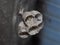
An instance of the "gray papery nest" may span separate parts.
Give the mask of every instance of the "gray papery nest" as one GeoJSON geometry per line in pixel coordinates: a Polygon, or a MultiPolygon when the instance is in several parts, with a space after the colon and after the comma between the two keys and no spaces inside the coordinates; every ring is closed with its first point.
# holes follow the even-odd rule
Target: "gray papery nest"
{"type": "Polygon", "coordinates": [[[19,37],[24,38],[28,38],[28,36],[33,35],[34,35],[38,34],[43,27],[43,16],[39,11],[33,10],[32,11],[28,11],[23,13],[22,16],[24,21],[21,21],[18,26],[18,33],[19,37]]]}

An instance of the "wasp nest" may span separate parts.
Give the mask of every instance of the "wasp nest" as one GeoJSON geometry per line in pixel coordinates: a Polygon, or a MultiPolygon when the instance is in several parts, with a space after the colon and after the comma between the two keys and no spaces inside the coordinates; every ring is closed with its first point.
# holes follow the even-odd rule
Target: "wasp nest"
{"type": "Polygon", "coordinates": [[[22,15],[24,21],[21,21],[18,26],[18,33],[21,38],[26,38],[30,35],[34,35],[38,33],[39,33],[39,32],[43,27],[43,15],[38,11],[33,10],[33,11],[24,12],[22,15]]]}

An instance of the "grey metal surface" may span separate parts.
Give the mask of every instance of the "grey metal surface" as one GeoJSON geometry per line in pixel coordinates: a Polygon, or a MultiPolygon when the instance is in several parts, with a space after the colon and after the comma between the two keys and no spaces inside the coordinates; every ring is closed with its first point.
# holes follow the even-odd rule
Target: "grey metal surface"
{"type": "Polygon", "coordinates": [[[47,0],[45,1],[47,5],[47,9],[46,13],[44,13],[46,20],[45,18],[45,23],[44,30],[42,30],[41,43],[41,45],[60,45],[60,0],[47,0]]]}

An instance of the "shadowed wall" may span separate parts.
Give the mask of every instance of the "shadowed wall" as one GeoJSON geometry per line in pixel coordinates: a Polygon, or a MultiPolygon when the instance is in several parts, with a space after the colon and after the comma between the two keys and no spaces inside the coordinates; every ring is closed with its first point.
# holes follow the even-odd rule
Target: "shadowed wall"
{"type": "MultiPolygon", "coordinates": [[[[12,23],[12,20],[15,20],[13,19],[14,16],[17,17],[16,19],[18,19],[18,16],[15,15],[19,15],[17,14],[19,8],[22,8],[20,7],[21,6],[25,8],[25,10],[33,10],[34,9],[34,10],[37,10],[41,12],[43,12],[43,5],[44,5],[44,1],[43,0],[31,0],[29,1],[29,0],[0,0],[0,45],[28,45],[29,43],[30,45],[37,45],[39,41],[39,35],[36,35],[29,38],[28,39],[26,39],[23,41],[24,40],[18,37],[18,35],[17,35],[17,26],[16,26],[18,22],[15,19],[16,23],[14,22],[12,23]],[[14,24],[14,27],[13,27],[14,24]],[[14,29],[14,28],[16,28],[14,29]],[[34,41],[36,41],[34,42],[34,41]],[[37,43],[35,44],[35,43],[37,43]],[[22,2],[22,3],[21,3],[22,2]]],[[[21,19],[21,18],[19,17],[21,19]]],[[[20,20],[21,21],[21,20],[20,20]]]]}

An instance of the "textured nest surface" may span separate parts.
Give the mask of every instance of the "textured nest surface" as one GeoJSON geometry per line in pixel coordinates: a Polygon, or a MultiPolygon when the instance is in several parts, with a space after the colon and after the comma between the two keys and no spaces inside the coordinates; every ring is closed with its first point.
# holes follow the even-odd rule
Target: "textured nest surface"
{"type": "Polygon", "coordinates": [[[21,37],[21,38],[27,38],[29,35],[36,35],[37,33],[39,33],[40,30],[43,28],[43,17],[42,14],[39,11],[33,10],[32,11],[25,12],[22,15],[24,21],[22,21],[19,23],[19,25],[18,25],[18,30],[20,30],[18,31],[19,37],[21,37]],[[25,25],[25,24],[27,24],[25,25]],[[26,26],[27,25],[27,26],[26,26]]]}

